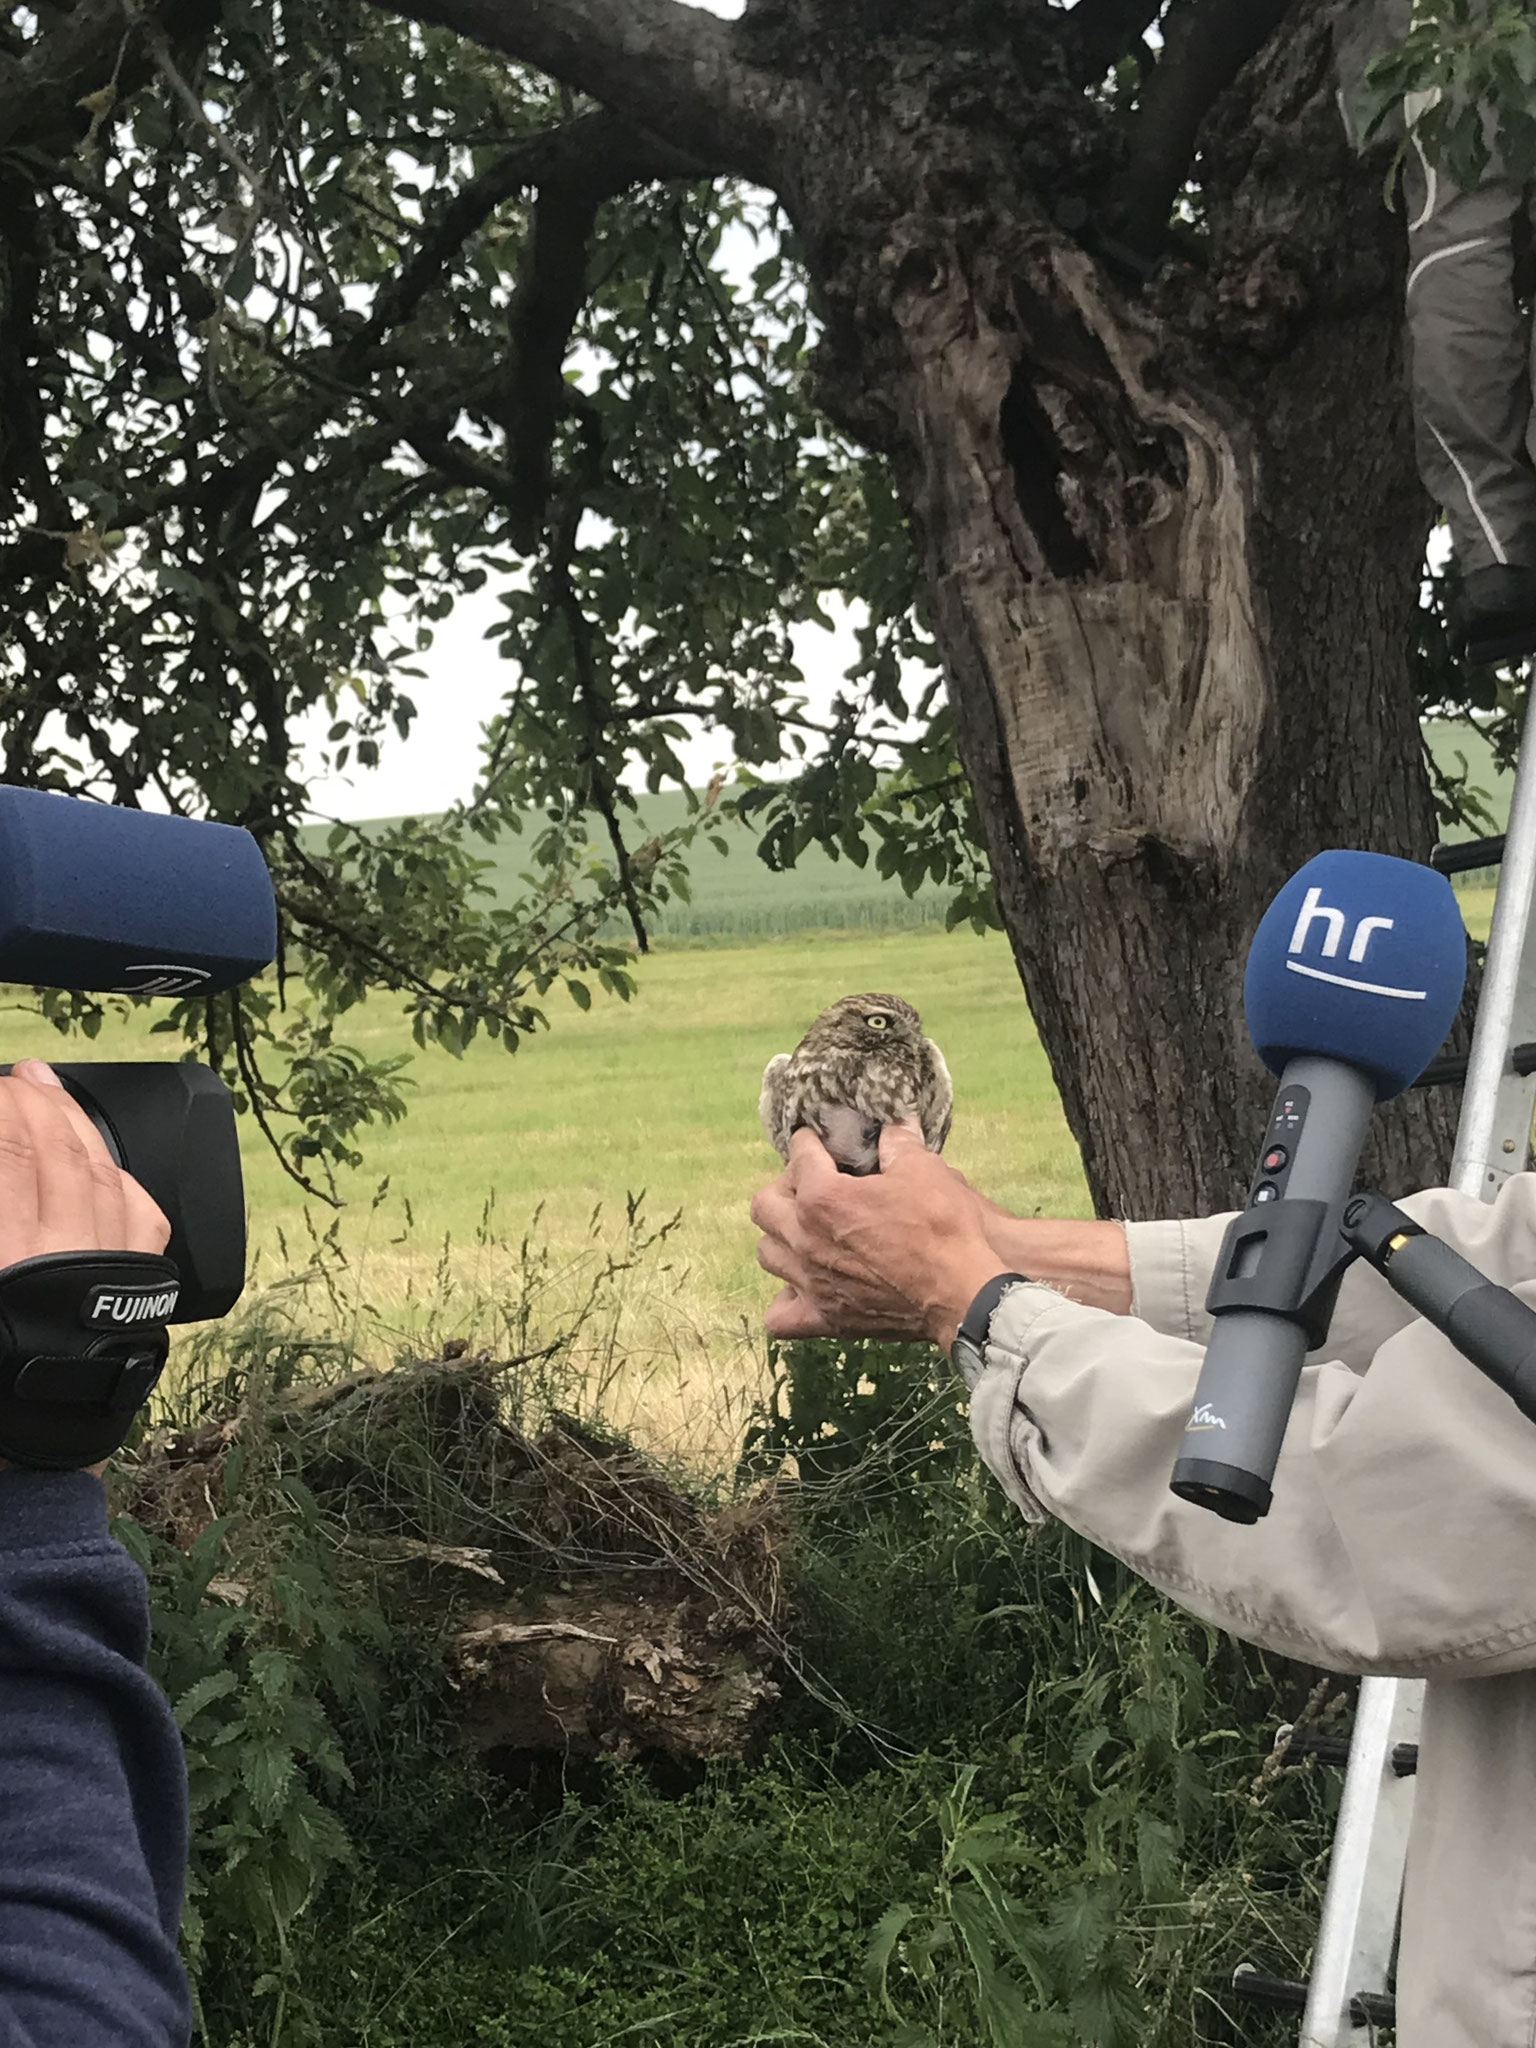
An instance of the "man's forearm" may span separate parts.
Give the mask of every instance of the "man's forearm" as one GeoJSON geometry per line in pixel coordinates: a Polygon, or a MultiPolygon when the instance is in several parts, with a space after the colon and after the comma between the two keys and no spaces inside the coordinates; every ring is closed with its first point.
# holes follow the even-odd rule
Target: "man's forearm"
{"type": "Polygon", "coordinates": [[[0,2040],[21,2048],[184,2048],[190,2029],[188,1990],[176,1945],[186,1854],[186,1781],[180,1741],[170,1706],[142,1668],[149,1624],[143,1576],[108,1534],[102,1484],[84,1473],[7,1472],[0,1480],[0,2040]]]}
{"type": "Polygon", "coordinates": [[[1131,1266],[1124,1228],[1118,1222],[1015,1217],[989,1203],[986,1207],[986,1231],[989,1242],[1005,1265],[1045,1284],[1076,1301],[1117,1314],[1129,1314],[1132,1304],[1131,1266]]]}

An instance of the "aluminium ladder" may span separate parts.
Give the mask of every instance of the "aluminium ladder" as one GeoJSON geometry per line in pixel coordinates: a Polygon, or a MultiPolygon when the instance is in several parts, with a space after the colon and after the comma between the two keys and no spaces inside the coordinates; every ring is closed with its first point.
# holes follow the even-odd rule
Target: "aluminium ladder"
{"type": "MultiPolygon", "coordinates": [[[[1307,1985],[1268,1979],[1247,1968],[1238,1972],[1232,1988],[1265,2003],[1304,2006],[1300,2048],[1365,2048],[1393,2018],[1397,1936],[1423,1692],[1422,1682],[1366,1677],[1361,1682],[1317,1943],[1307,1985]]],[[[1449,1185],[1490,1202],[1509,1177],[1527,1166],[1536,1094],[1536,689],[1531,687],[1507,830],[1501,838],[1436,848],[1434,865],[1449,875],[1499,863],[1499,880],[1469,1058],[1440,1058],[1425,1072],[1419,1086],[1466,1081],[1449,1185]]],[[[1316,1738],[1307,1747],[1327,1758],[1331,1744],[1316,1738]]]]}

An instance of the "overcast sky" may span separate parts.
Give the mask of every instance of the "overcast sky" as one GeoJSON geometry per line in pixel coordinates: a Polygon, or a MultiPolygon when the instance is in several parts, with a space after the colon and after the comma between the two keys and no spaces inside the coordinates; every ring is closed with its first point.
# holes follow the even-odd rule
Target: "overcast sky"
{"type": "MultiPolygon", "coordinates": [[[[419,710],[409,741],[383,741],[380,763],[374,770],[348,769],[344,775],[315,775],[311,799],[317,816],[351,820],[436,812],[470,795],[476,777],[483,726],[497,711],[515,672],[482,637],[497,608],[483,593],[463,601],[438,628],[434,648],[416,660],[426,677],[402,685],[419,710]]],[[[824,712],[857,650],[852,631],[845,623],[836,633],[805,627],[795,634],[799,664],[806,679],[804,695],[815,712],[824,712]]],[[[728,764],[729,736],[706,733],[678,749],[694,785],[706,784],[717,765],[728,764]]],[[[319,762],[330,715],[322,707],[295,730],[302,759],[319,762]]]]}

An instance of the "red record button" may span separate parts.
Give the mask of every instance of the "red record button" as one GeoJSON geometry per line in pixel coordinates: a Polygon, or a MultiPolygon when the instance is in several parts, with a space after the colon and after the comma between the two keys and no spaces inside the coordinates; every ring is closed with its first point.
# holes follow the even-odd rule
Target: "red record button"
{"type": "Polygon", "coordinates": [[[1289,1153],[1285,1147],[1277,1145],[1271,1148],[1265,1155],[1262,1162],[1262,1168],[1264,1172],[1272,1174],[1281,1172],[1289,1162],[1289,1153]]]}

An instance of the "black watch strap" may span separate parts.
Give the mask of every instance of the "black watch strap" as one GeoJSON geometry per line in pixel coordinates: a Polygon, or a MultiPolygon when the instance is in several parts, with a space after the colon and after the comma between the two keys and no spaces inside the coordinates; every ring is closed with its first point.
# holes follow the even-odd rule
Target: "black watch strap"
{"type": "Polygon", "coordinates": [[[974,1298],[957,1328],[957,1338],[964,1338],[979,1354],[983,1351],[987,1340],[992,1317],[1004,1293],[1015,1285],[1031,1284],[1028,1275],[1013,1271],[1000,1274],[984,1284],[974,1298]]]}

